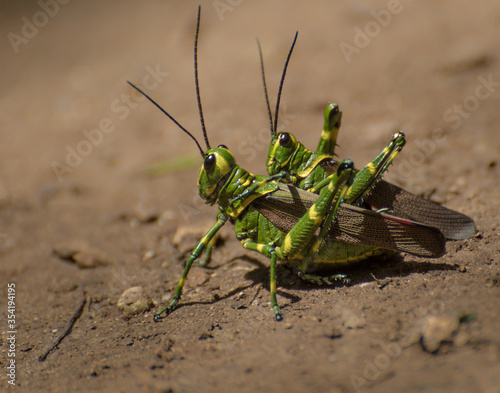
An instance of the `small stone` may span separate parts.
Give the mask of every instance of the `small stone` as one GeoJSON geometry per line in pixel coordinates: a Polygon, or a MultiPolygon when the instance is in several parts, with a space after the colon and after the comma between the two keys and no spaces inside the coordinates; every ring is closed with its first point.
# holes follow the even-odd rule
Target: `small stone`
{"type": "MultiPolygon", "coordinates": [[[[172,244],[177,248],[179,252],[183,254],[190,253],[196,246],[208,228],[209,228],[213,225],[213,221],[206,221],[191,225],[187,225],[178,227],[176,232],[172,240],[172,244]]],[[[218,239],[224,238],[224,234],[220,232],[216,235],[218,239]]]]}
{"type": "Polygon", "coordinates": [[[161,301],[164,302],[169,302],[172,298],[172,293],[170,292],[168,292],[162,296],[161,301]]]}
{"type": "Polygon", "coordinates": [[[53,253],[60,259],[74,264],[81,269],[85,269],[94,268],[107,265],[111,263],[109,259],[99,251],[90,246],[86,241],[75,239],[53,247],[53,253]]]}
{"type": "Polygon", "coordinates": [[[202,286],[202,285],[208,281],[210,277],[208,273],[202,270],[197,269],[193,269],[190,273],[189,278],[188,285],[193,288],[202,286]]]}
{"type": "Polygon", "coordinates": [[[108,262],[104,256],[96,251],[90,250],[88,251],[80,251],[73,255],[73,259],[76,265],[80,268],[84,269],[89,268],[93,268],[101,266],[104,266],[108,264],[108,262]]]}
{"type": "Polygon", "coordinates": [[[150,250],[145,252],[142,258],[142,262],[147,262],[156,256],[156,253],[154,251],[150,250]]]}
{"type": "Polygon", "coordinates": [[[145,202],[141,202],[135,206],[134,210],[132,213],[132,218],[142,223],[152,223],[158,220],[160,213],[154,208],[150,206],[146,206],[145,202]]]}
{"type": "Polygon", "coordinates": [[[117,308],[121,311],[124,317],[129,318],[134,315],[147,311],[153,306],[153,303],[146,293],[144,292],[143,287],[132,287],[124,291],[120,297],[117,304],[117,308]]]}
{"type": "Polygon", "coordinates": [[[428,316],[422,320],[419,329],[422,346],[425,351],[433,353],[438,351],[443,342],[452,342],[455,334],[457,332],[460,322],[460,318],[457,316],[448,316],[428,316]]]}
{"type": "Polygon", "coordinates": [[[191,252],[199,241],[203,235],[206,229],[210,227],[208,224],[204,225],[200,222],[199,224],[182,226],[178,227],[176,232],[172,240],[172,244],[182,253],[191,252]]]}

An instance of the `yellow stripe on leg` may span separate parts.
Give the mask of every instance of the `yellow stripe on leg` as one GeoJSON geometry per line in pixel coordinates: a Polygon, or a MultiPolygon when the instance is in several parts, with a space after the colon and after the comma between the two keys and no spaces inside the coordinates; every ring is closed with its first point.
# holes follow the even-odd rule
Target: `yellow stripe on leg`
{"type": "Polygon", "coordinates": [[[270,286],[270,293],[276,293],[277,289],[276,281],[271,281],[270,286]]]}
{"type": "Polygon", "coordinates": [[[372,162],[371,162],[367,164],[366,167],[372,176],[376,175],[377,171],[376,167],[375,166],[372,162]]]}
{"type": "Polygon", "coordinates": [[[307,213],[308,215],[310,220],[311,220],[316,224],[314,225],[319,225],[321,224],[323,220],[323,216],[321,215],[319,211],[318,212],[314,206],[313,208],[309,209],[311,210],[307,213]]]}

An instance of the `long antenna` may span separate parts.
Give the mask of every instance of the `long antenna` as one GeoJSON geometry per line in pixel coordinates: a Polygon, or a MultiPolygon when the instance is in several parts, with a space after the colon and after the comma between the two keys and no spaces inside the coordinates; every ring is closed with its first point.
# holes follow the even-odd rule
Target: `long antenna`
{"type": "Polygon", "coordinates": [[[283,71],[278,92],[277,100],[276,105],[273,129],[275,133],[277,129],[278,118],[278,114],[280,101],[283,85],[289,61],[295,45],[298,35],[298,31],[297,31],[294,38],[293,42],[287,57],[283,71]]]}
{"type": "Polygon", "coordinates": [[[273,136],[276,134],[276,130],[273,127],[273,120],[270,106],[269,101],[267,87],[265,75],[264,65],[261,47],[259,42],[257,39],[257,42],[259,53],[261,72],[261,74],[263,85],[265,97],[266,105],[268,113],[270,124],[271,135],[273,136]]]}
{"type": "Polygon", "coordinates": [[[197,146],[201,154],[202,158],[204,158],[204,152],[200,145],[194,136],[188,131],[177,121],[156,102],[144,92],[133,84],[131,82],[127,81],[127,83],[144,96],[151,102],[166,115],[181,129],[193,139],[197,146]]]}
{"type": "Polygon", "coordinates": [[[206,145],[209,151],[210,147],[207,135],[203,114],[201,99],[199,86],[198,71],[198,40],[200,23],[201,9],[201,5],[199,5],[198,10],[197,24],[195,36],[194,47],[194,68],[195,78],[196,94],[198,105],[200,120],[203,133],[206,145]]]}

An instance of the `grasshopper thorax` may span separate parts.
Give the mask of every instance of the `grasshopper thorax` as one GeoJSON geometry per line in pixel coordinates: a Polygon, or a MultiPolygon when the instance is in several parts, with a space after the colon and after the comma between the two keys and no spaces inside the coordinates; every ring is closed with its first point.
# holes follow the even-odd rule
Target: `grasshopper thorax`
{"type": "Polygon", "coordinates": [[[204,161],[199,174],[198,183],[199,194],[202,199],[213,205],[217,200],[219,191],[233,171],[237,166],[235,158],[228,149],[221,145],[217,148],[207,150],[204,155],[204,161]]]}

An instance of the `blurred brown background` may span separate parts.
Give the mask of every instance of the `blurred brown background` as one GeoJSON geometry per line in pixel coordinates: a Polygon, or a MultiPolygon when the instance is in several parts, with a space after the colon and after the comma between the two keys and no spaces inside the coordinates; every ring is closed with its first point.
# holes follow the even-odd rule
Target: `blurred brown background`
{"type": "MultiPolygon", "coordinates": [[[[157,305],[166,303],[183,267],[172,242],[178,228],[196,228],[203,234],[216,210],[202,204],[195,188],[200,164],[194,144],[151,104],[133,97],[127,79],[142,86],[185,127],[201,138],[193,78],[193,42],[198,1],[67,1],[0,2],[0,158],[0,306],[7,303],[7,283],[17,283],[17,382],[23,391],[221,391],[357,391],[497,391],[500,353],[498,273],[499,152],[500,46],[500,4],[496,1],[469,2],[463,1],[202,1],[199,64],[201,95],[211,145],[227,144],[245,169],[264,175],[269,134],[255,38],[260,39],[273,107],[283,63],[296,30],[300,35],[289,66],[282,99],[280,126],[295,134],[309,148],[315,147],[321,131],[323,109],[328,102],[337,102],[344,112],[337,154],[362,166],[382,150],[395,130],[404,129],[408,142],[388,178],[416,194],[424,194],[474,218],[481,237],[449,244],[447,256],[435,262],[406,256],[394,267],[375,266],[375,275],[393,280],[382,291],[365,270],[350,288],[319,289],[299,282],[282,268],[279,297],[287,321],[276,325],[268,307],[267,270],[247,261],[256,256],[243,250],[226,227],[226,244],[214,252],[214,270],[196,269],[183,306],[160,324],[153,324],[151,311],[125,321],[115,306],[122,291],[140,284],[157,305]],[[431,356],[416,341],[405,347],[401,340],[418,320],[461,312],[478,314],[477,320],[459,329],[461,340],[431,356]],[[90,301],[70,334],[42,364],[36,359],[71,317],[83,290],[90,301]],[[142,173],[149,164],[190,159],[195,163],[152,180],[142,173]],[[389,365],[367,369],[391,342],[400,346],[401,353],[389,355],[389,365]],[[53,249],[81,252],[88,265],[60,260],[53,249]],[[453,288],[451,301],[443,301],[446,288],[453,288]],[[426,308],[437,300],[438,311],[426,308]]],[[[1,328],[6,329],[5,310],[1,310],[1,328]]],[[[5,351],[0,358],[3,371],[8,359],[5,351]]],[[[0,374],[2,390],[9,378],[0,374]]]]}

